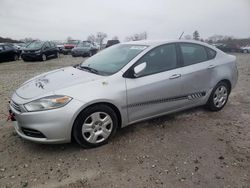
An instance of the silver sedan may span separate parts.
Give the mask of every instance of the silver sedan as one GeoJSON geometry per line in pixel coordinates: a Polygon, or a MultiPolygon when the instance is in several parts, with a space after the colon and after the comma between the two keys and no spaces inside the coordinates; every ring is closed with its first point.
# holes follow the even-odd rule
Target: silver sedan
{"type": "Polygon", "coordinates": [[[220,111],[225,105],[232,89],[236,85],[238,74],[235,56],[229,55],[208,44],[189,40],[173,40],[171,41],[144,41],[124,43],[115,45],[100,52],[78,65],[59,69],[40,75],[25,82],[14,93],[10,102],[10,112],[13,116],[15,129],[20,136],[31,141],[43,143],[62,143],[69,142],[73,139],[83,147],[94,147],[102,145],[108,142],[116,132],[118,128],[126,126],[146,119],[153,118],[185,109],[204,105],[213,111],[220,111]]]}

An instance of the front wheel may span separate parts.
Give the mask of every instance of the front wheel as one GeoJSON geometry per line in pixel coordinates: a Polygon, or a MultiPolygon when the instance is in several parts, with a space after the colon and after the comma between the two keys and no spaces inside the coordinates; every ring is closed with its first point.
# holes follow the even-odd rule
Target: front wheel
{"type": "Polygon", "coordinates": [[[86,109],[80,113],[75,122],[73,128],[73,136],[77,143],[81,145],[82,147],[87,148],[91,148],[100,146],[107,143],[114,135],[116,132],[118,125],[118,121],[117,116],[113,109],[108,106],[104,105],[96,105],[86,109]]]}
{"type": "Polygon", "coordinates": [[[44,53],[42,56],[42,61],[46,61],[47,59],[47,57],[44,53]]]}
{"type": "Polygon", "coordinates": [[[56,52],[55,57],[57,58],[61,57],[60,56],[59,52],[56,52]]]}
{"type": "Polygon", "coordinates": [[[16,53],[13,58],[15,62],[16,61],[20,58],[19,57],[16,53]]]}
{"type": "Polygon", "coordinates": [[[208,108],[212,111],[218,111],[222,109],[226,104],[227,103],[230,91],[229,85],[225,82],[219,82],[215,87],[212,92],[209,99],[207,104],[208,108]]]}
{"type": "Polygon", "coordinates": [[[92,56],[92,52],[90,51],[89,50],[88,56],[91,57],[92,56]]]}

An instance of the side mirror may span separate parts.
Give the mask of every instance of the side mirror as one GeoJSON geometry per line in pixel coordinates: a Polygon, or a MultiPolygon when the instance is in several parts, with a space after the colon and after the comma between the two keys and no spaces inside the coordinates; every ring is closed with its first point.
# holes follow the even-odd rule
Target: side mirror
{"type": "Polygon", "coordinates": [[[139,77],[141,73],[145,70],[147,63],[145,62],[142,63],[134,67],[134,75],[135,77],[139,77]]]}

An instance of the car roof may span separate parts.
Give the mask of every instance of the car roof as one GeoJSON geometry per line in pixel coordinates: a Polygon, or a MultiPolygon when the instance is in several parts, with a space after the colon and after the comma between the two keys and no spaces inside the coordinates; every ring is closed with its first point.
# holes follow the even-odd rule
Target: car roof
{"type": "Polygon", "coordinates": [[[219,50],[214,46],[207,43],[195,40],[190,40],[178,39],[180,40],[174,39],[171,39],[167,40],[147,40],[135,41],[131,41],[123,43],[124,44],[139,45],[143,45],[151,47],[155,47],[161,45],[171,43],[192,43],[202,45],[210,48],[218,52],[219,50]]]}
{"type": "Polygon", "coordinates": [[[181,39],[179,40],[173,39],[169,39],[171,40],[148,40],[134,41],[126,42],[125,44],[143,45],[152,46],[156,46],[169,43],[177,43],[181,42],[188,43],[194,43],[209,46],[207,45],[212,46],[206,43],[194,40],[185,40],[181,39]]]}

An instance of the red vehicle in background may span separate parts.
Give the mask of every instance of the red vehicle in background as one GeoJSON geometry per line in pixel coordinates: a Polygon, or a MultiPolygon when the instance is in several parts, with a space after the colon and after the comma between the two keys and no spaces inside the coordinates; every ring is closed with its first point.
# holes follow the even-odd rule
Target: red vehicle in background
{"type": "Polygon", "coordinates": [[[68,42],[64,44],[64,46],[62,50],[62,52],[64,55],[71,54],[72,49],[81,41],[78,40],[69,40],[68,42]]]}

